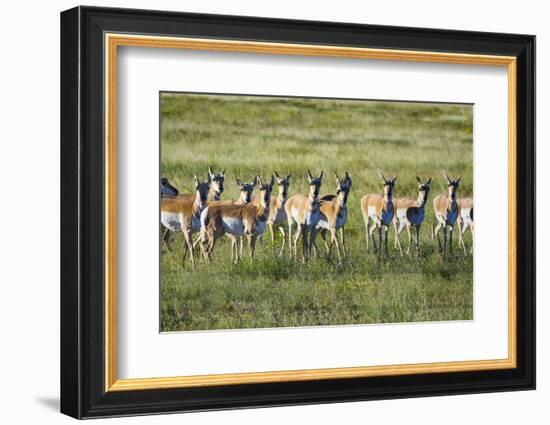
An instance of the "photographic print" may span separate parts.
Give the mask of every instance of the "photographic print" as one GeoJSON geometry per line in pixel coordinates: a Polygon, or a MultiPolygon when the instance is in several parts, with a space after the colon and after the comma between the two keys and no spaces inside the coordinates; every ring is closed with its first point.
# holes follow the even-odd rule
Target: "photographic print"
{"type": "Polygon", "coordinates": [[[210,330],[473,320],[473,260],[474,236],[473,175],[473,105],[393,101],[160,92],[160,314],[161,332],[210,330]]]}
{"type": "Polygon", "coordinates": [[[536,356],[535,37],[531,35],[401,27],[79,6],[61,13],[61,339],[60,412],[76,418],[103,417],[343,402],[535,389],[536,356]],[[490,176],[481,176],[484,164],[490,164],[490,176]]]}

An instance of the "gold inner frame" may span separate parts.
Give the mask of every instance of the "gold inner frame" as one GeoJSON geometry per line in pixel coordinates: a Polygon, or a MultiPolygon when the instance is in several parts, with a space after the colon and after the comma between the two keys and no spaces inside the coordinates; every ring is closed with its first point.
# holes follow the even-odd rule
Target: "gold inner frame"
{"type": "Polygon", "coordinates": [[[120,391],[260,383],[400,375],[423,373],[442,373],[464,371],[478,371],[515,368],[517,364],[516,349],[516,266],[517,241],[516,218],[516,83],[516,58],[512,56],[502,56],[382,49],[378,49],[316,45],[169,37],[106,33],[105,38],[105,184],[105,383],[105,391],[120,391]],[[121,46],[182,49],[332,57],[420,62],[504,66],[508,73],[508,291],[508,357],[504,359],[444,362],[354,367],[275,371],[130,379],[117,379],[116,366],[117,359],[116,318],[116,207],[116,150],[117,48],[121,46]]]}

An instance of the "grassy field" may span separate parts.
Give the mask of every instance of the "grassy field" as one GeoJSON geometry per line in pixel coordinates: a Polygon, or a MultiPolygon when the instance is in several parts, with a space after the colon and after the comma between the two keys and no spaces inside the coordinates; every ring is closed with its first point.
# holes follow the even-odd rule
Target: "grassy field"
{"type": "MultiPolygon", "coordinates": [[[[307,191],[305,176],[308,167],[315,175],[324,170],[322,194],[335,192],[335,172],[341,175],[347,170],[354,180],[348,203],[349,214],[346,230],[347,257],[341,264],[320,257],[304,265],[274,254],[268,233],[258,248],[256,259],[245,258],[237,265],[231,265],[229,239],[223,237],[214,252],[213,263],[208,266],[199,261],[196,272],[191,271],[188,263],[182,268],[182,235],[175,235],[173,252],[161,249],[161,331],[354,324],[473,319],[472,256],[462,254],[455,237],[453,261],[444,262],[437,254],[436,241],[431,241],[430,228],[433,218],[432,198],[446,190],[442,170],[452,177],[462,176],[459,197],[472,195],[472,106],[412,103],[161,94],[161,173],[182,192],[191,192],[194,173],[204,180],[209,165],[214,171],[226,170],[225,199],[237,199],[236,177],[249,181],[257,174],[267,178],[275,171],[282,175],[292,173],[290,195],[307,191]],[[382,186],[377,174],[379,168],[388,177],[394,174],[398,176],[394,196],[417,196],[415,177],[434,177],[427,208],[427,217],[421,230],[421,255],[400,257],[394,246],[393,228],[389,233],[390,257],[378,264],[373,253],[366,254],[364,226],[360,210],[360,199],[364,194],[382,192],[382,186]]],[[[400,238],[405,248],[407,238],[405,230],[400,238]]],[[[472,244],[468,233],[466,244],[472,244]]]]}

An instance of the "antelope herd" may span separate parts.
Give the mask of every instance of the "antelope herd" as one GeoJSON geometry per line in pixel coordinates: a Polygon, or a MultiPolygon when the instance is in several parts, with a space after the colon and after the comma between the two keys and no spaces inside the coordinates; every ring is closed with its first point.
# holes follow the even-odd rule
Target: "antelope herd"
{"type": "MultiPolygon", "coordinates": [[[[339,263],[347,255],[344,230],[348,215],[348,199],[353,180],[347,171],[342,179],[335,175],[335,193],[320,196],[323,181],[323,171],[317,177],[307,171],[308,192],[289,195],[291,174],[282,177],[276,172],[268,180],[257,175],[248,183],[236,177],[235,181],[239,189],[239,198],[235,200],[222,200],[225,180],[225,170],[215,174],[209,167],[205,181],[194,175],[194,193],[181,193],[165,178],[160,179],[161,200],[160,211],[161,222],[165,229],[162,239],[170,251],[172,232],[182,232],[184,240],[183,249],[183,264],[189,251],[191,266],[195,268],[195,248],[199,245],[203,261],[210,263],[216,244],[221,237],[227,235],[231,242],[231,260],[236,263],[242,258],[244,241],[246,240],[249,256],[254,257],[257,242],[269,227],[272,246],[275,246],[275,233],[278,228],[282,238],[279,256],[283,255],[287,244],[290,259],[297,259],[299,242],[301,238],[301,261],[306,262],[313,256],[320,256],[320,250],[317,244],[318,235],[323,240],[327,258],[332,258],[335,249],[339,263]]],[[[397,175],[388,179],[379,171],[382,186],[380,193],[365,194],[361,199],[360,206],[365,228],[366,251],[370,251],[370,238],[378,260],[381,259],[383,243],[386,258],[388,254],[388,232],[392,223],[395,234],[394,248],[403,256],[400,235],[405,228],[408,235],[407,255],[411,251],[412,229],[415,233],[415,254],[419,254],[420,228],[426,217],[425,211],[432,181],[431,177],[424,181],[416,177],[418,192],[415,197],[394,198],[397,175]]],[[[435,220],[431,228],[432,241],[437,237],[437,247],[444,260],[452,254],[452,242],[455,225],[458,232],[460,247],[467,253],[463,235],[469,229],[474,240],[473,198],[458,198],[458,189],[461,178],[453,179],[444,174],[447,191],[434,197],[433,202],[435,220]],[[440,236],[442,230],[443,243],[440,236]]]]}

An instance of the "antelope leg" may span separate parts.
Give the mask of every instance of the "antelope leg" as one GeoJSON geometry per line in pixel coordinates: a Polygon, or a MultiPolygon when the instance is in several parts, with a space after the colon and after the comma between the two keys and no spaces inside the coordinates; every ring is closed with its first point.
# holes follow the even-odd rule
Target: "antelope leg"
{"type": "Polygon", "coordinates": [[[294,238],[294,258],[297,259],[297,246],[300,235],[302,231],[302,226],[297,224],[297,228],[295,237],[294,238]]]}
{"type": "Polygon", "coordinates": [[[449,233],[449,249],[450,255],[452,258],[453,248],[452,242],[453,238],[453,226],[450,226],[449,233]]]}
{"type": "Polygon", "coordinates": [[[474,226],[473,221],[470,225],[471,234],[472,238],[472,243],[470,253],[473,253],[474,241],[474,226]]]}
{"type": "Polygon", "coordinates": [[[305,225],[301,225],[302,229],[301,228],[302,238],[302,260],[305,264],[306,261],[307,251],[308,240],[307,236],[308,231],[305,225]]]}
{"type": "Polygon", "coordinates": [[[444,239],[443,246],[443,258],[445,261],[446,257],[446,252],[447,234],[447,226],[445,225],[443,225],[443,241],[444,239]]]}
{"type": "Polygon", "coordinates": [[[250,258],[253,258],[254,254],[255,242],[255,235],[251,234],[247,234],[247,238],[249,253],[250,258]]]}
{"type": "Polygon", "coordinates": [[[331,245],[331,251],[334,244],[336,247],[337,254],[338,256],[338,260],[340,264],[342,260],[340,249],[340,246],[337,237],[336,230],[334,229],[332,230],[331,245]]]}
{"type": "Polygon", "coordinates": [[[340,241],[344,258],[345,258],[347,254],[345,246],[344,229],[344,227],[341,227],[339,230],[340,237],[340,241]]]}
{"type": "Polygon", "coordinates": [[[167,228],[166,228],[162,238],[163,241],[166,245],[169,251],[171,251],[172,250],[171,241],[172,232],[167,228]]]}
{"type": "Polygon", "coordinates": [[[466,249],[463,236],[464,232],[467,230],[468,226],[467,222],[457,219],[457,224],[459,240],[459,246],[463,248],[464,255],[465,253],[466,255],[466,249]]]}
{"type": "Polygon", "coordinates": [[[378,261],[380,261],[381,254],[382,248],[382,225],[378,226],[378,261]]]}
{"type": "Polygon", "coordinates": [[[272,248],[275,244],[275,237],[273,227],[273,223],[269,222],[268,221],[268,225],[270,233],[272,245],[272,248]]]}
{"type": "Polygon", "coordinates": [[[384,228],[385,246],[385,254],[387,258],[388,256],[388,226],[385,226],[384,228]]]}
{"type": "MultiPolygon", "coordinates": [[[[195,270],[195,266],[193,249],[193,245],[192,241],[191,234],[188,230],[183,230],[184,237],[187,249],[190,251],[190,256],[191,260],[192,270],[195,270]]],[[[183,261],[185,261],[185,255],[186,251],[184,248],[184,254],[183,261]]]]}
{"type": "MultiPolygon", "coordinates": [[[[440,253],[442,249],[442,246],[440,238],[439,231],[442,226],[442,225],[439,221],[435,227],[435,235],[437,236],[439,251],[440,253]]],[[[432,228],[433,230],[433,227],[432,228]]]]}
{"type": "Polygon", "coordinates": [[[290,218],[288,221],[288,231],[289,249],[289,254],[290,258],[292,258],[293,248],[292,229],[292,222],[290,218]]]}
{"type": "Polygon", "coordinates": [[[283,225],[279,226],[279,230],[282,236],[282,243],[281,248],[279,253],[279,257],[283,255],[286,239],[285,231],[283,225]]]}
{"type": "Polygon", "coordinates": [[[397,246],[399,250],[401,256],[403,256],[402,248],[400,242],[400,235],[402,228],[398,229],[397,224],[397,219],[394,219],[393,222],[395,234],[395,240],[394,244],[396,248],[397,246]]]}
{"type": "Polygon", "coordinates": [[[367,254],[369,251],[369,240],[370,236],[369,227],[369,220],[368,216],[364,216],[365,232],[366,242],[367,254]]]}
{"type": "Polygon", "coordinates": [[[374,230],[378,227],[378,223],[374,222],[369,231],[372,237],[373,245],[374,252],[377,252],[378,249],[374,234],[374,230]]]}

